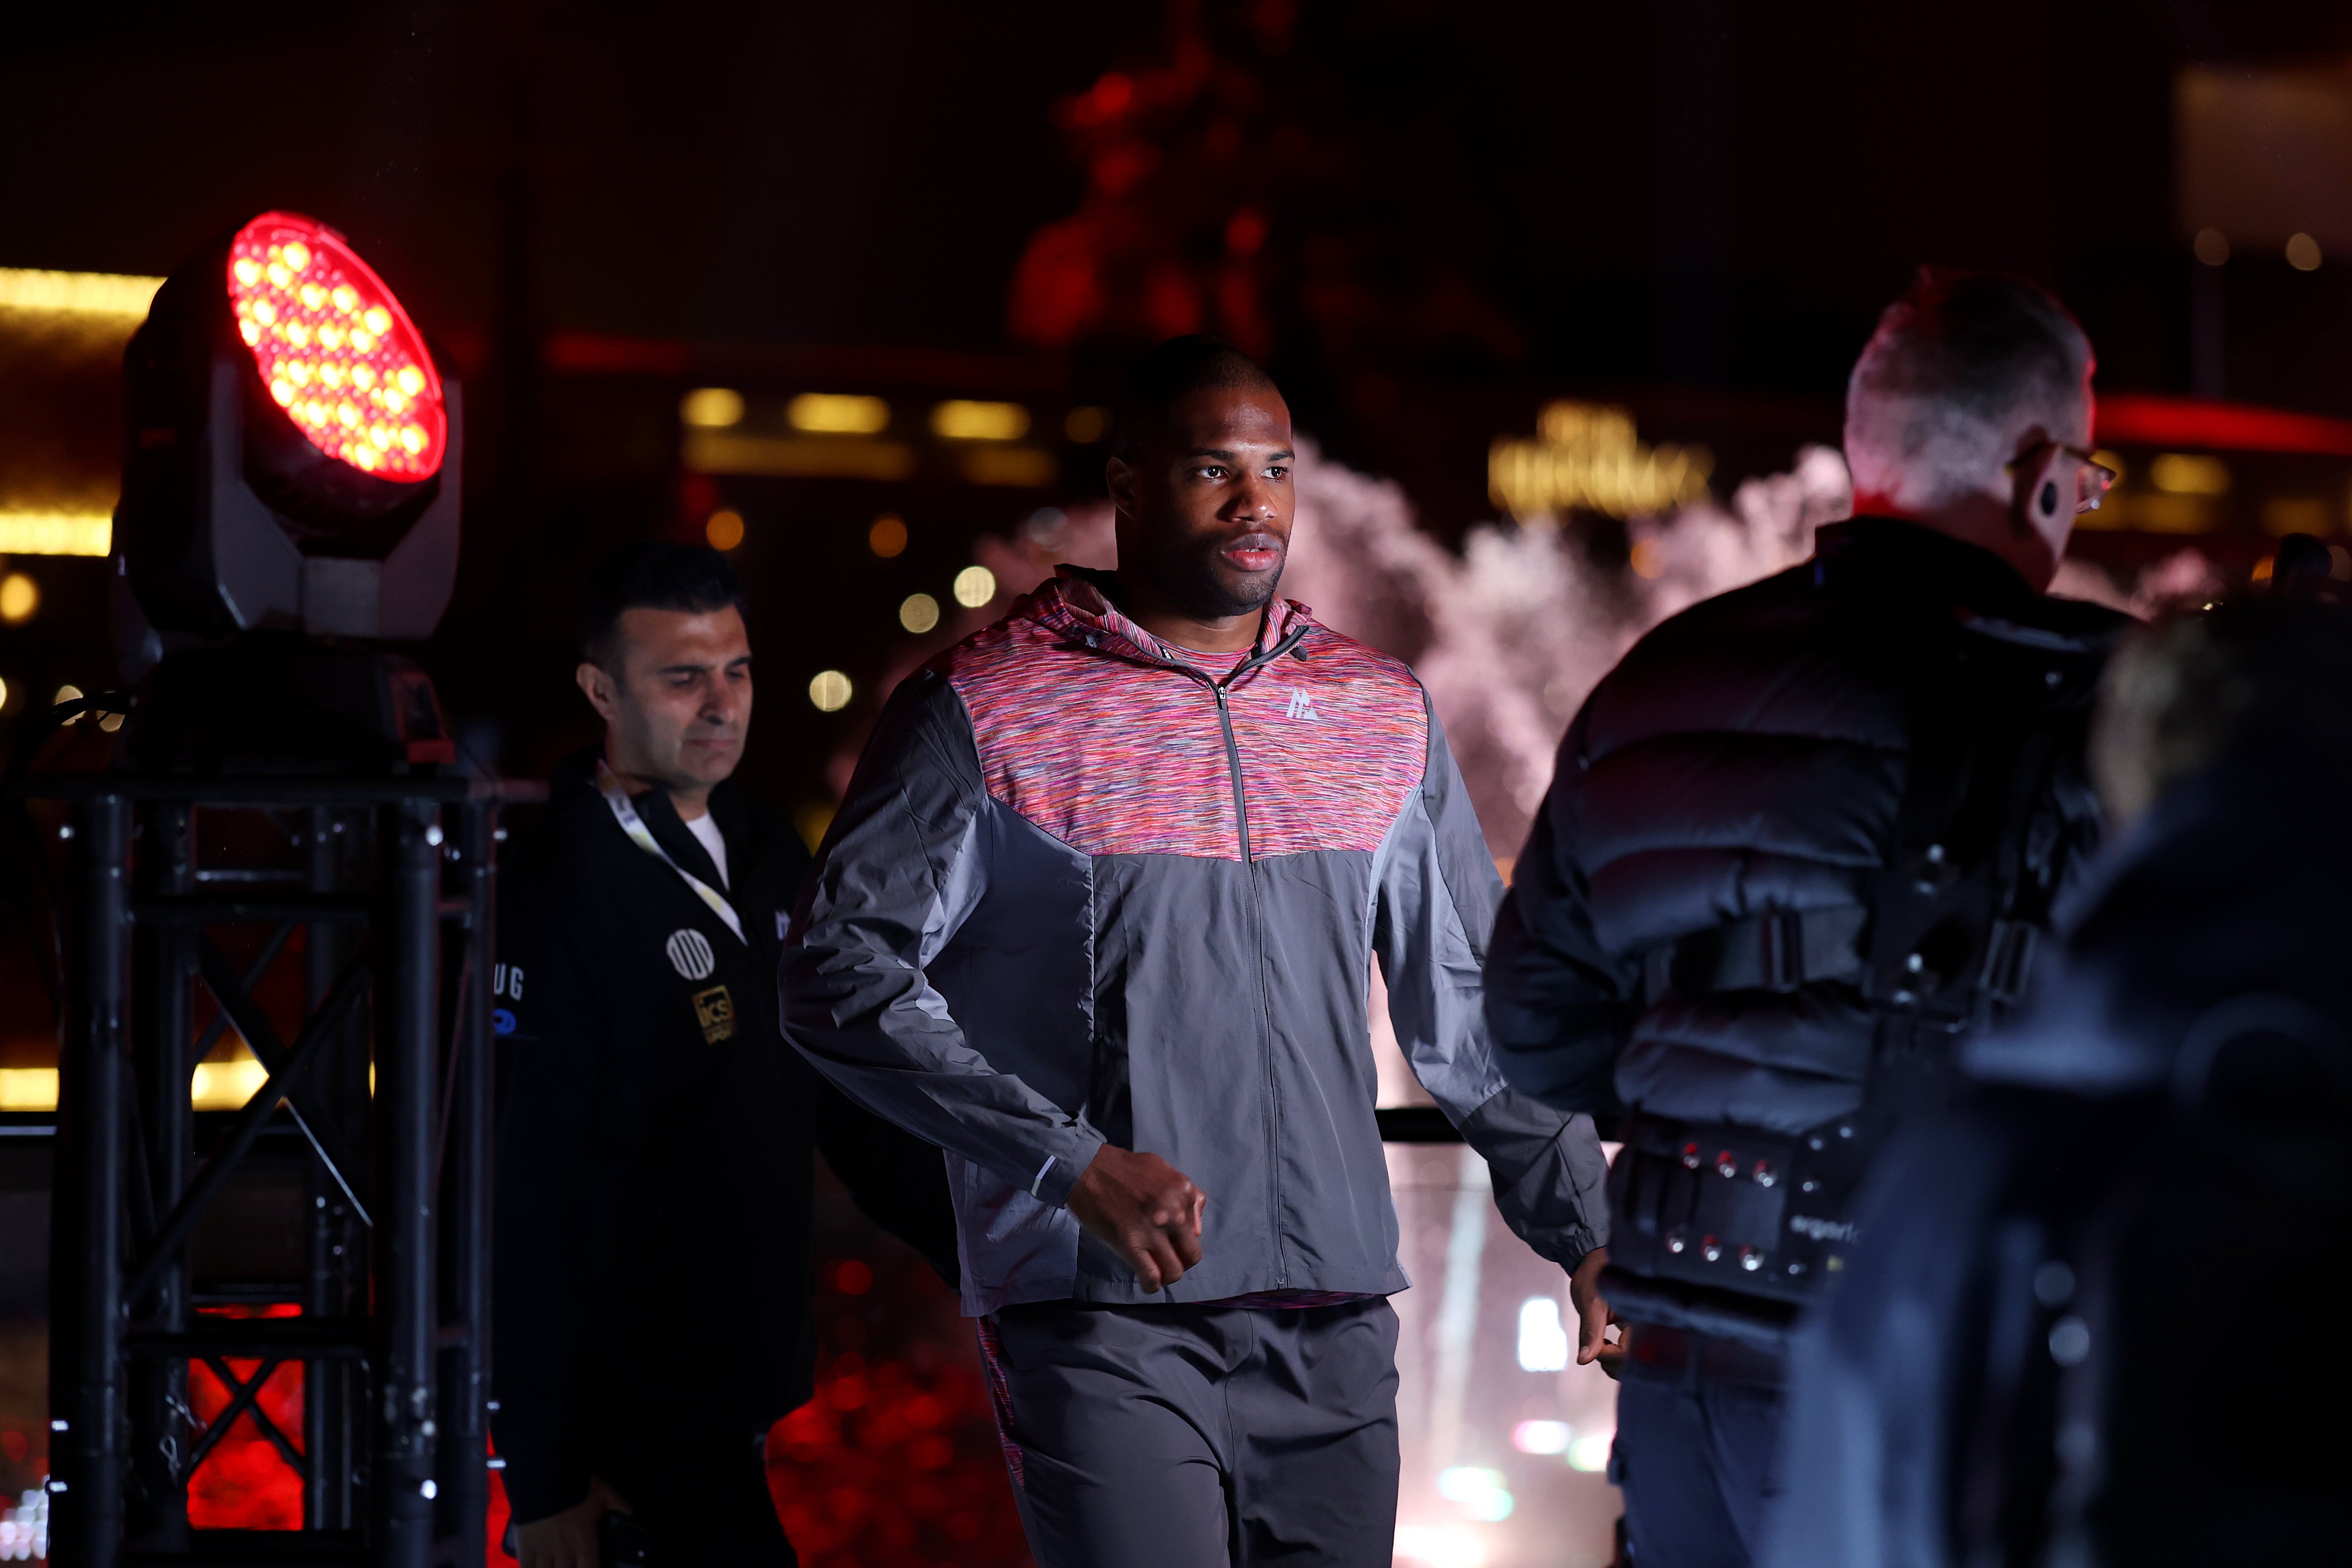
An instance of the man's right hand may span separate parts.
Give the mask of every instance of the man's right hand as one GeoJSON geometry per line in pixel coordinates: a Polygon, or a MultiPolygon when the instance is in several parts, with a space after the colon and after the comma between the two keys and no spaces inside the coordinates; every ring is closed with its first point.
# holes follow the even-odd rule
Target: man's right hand
{"type": "Polygon", "coordinates": [[[520,1568],[601,1568],[601,1522],[606,1512],[634,1513],[630,1505],[598,1478],[591,1477],[587,1496],[579,1503],[561,1512],[516,1527],[520,1568]]]}
{"type": "Polygon", "coordinates": [[[1178,1170],[1156,1154],[1134,1152],[1107,1144],[1099,1149],[1069,1193],[1066,1205],[1085,1228],[1107,1244],[1131,1268],[1145,1291],[1157,1291],[1176,1281],[1202,1260],[1201,1234],[1205,1194],[1178,1170]]]}

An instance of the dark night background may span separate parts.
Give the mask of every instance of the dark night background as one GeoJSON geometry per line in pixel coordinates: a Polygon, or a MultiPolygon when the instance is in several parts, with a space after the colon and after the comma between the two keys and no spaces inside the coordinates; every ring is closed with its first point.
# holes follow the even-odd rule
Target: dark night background
{"type": "MultiPolygon", "coordinates": [[[[467,395],[466,544],[455,604],[421,658],[481,761],[530,777],[594,733],[572,682],[573,604],[593,562],[643,537],[701,538],[715,510],[740,511],[761,690],[746,783],[814,826],[893,676],[978,617],[907,634],[898,606],[917,591],[945,600],[976,539],[1099,493],[1103,447],[1085,425],[1136,350],[1175,331],[1218,331],[1265,360],[1328,455],[1400,482],[1429,530],[1448,542],[1489,518],[1487,449],[1557,396],[1602,398],[1636,410],[1644,440],[1706,443],[1718,493],[1837,435],[1843,378],[1879,310],[1923,262],[2010,269],[2053,286],[2097,344],[2101,392],[2200,397],[2352,418],[2352,117],[2342,131],[2340,202],[2294,224],[2322,237],[2324,264],[2291,267],[2278,239],[2236,237],[2225,274],[2195,259],[2181,175],[2184,81],[2352,80],[2352,6],[2267,0],[1636,0],[1618,4],[1368,0],[858,0],[856,4],[475,0],[320,5],[0,1],[0,268],[164,275],[206,239],[274,207],[339,226],[403,300],[467,395]],[[983,484],[940,441],[898,481],[697,471],[686,459],[679,400],[696,387],[736,387],[767,420],[803,391],[887,397],[896,423],[943,397],[1017,401],[1035,416],[1028,479],[983,484]],[[839,713],[811,705],[810,676],[832,668],[856,684],[839,713]],[[877,556],[867,531],[883,513],[905,518],[905,553],[877,556]]],[[[909,1456],[939,1448],[936,1520],[976,1563],[1023,1560],[963,1330],[835,1190],[822,1215],[827,1391],[782,1440],[830,1475],[793,1526],[816,1561],[868,1563],[909,1456]]],[[[0,491],[53,468],[110,504],[120,427],[115,355],[38,352],[0,330],[0,491]]],[[[54,689],[115,685],[100,559],[14,556],[40,589],[37,615],[0,628],[0,752],[21,760],[54,689]]],[[[0,1437],[37,1430],[39,1184],[28,1143],[0,1179],[0,1437]]],[[[0,916],[0,1068],[55,1061],[34,921],[0,916]]],[[[2231,504],[2244,538],[2199,542],[2238,571],[2265,551],[2249,460],[2231,504]]],[[[39,1459],[20,1442],[0,1458],[0,1489],[26,1483],[39,1459]]],[[[2141,560],[2182,540],[2098,539],[2141,560]]],[[[2343,498],[2347,445],[2323,477],[2343,498]]]]}
{"type": "MultiPolygon", "coordinates": [[[[744,510],[766,686],[754,772],[779,796],[822,798],[825,762],[870,714],[877,678],[910,658],[890,613],[900,595],[953,574],[970,537],[1098,486],[1100,450],[1064,449],[1056,483],[1030,493],[913,489],[881,500],[856,482],[719,485],[679,472],[674,399],[698,383],[1030,397],[1050,410],[1103,400],[1126,353],[1171,330],[1222,330],[1273,364],[1306,430],[1349,465],[1397,477],[1442,536],[1485,516],[1484,447],[1563,389],[1645,398],[1645,422],[1730,424],[1725,478],[1780,466],[1801,438],[1833,437],[1843,375],[1876,311],[1923,260],[2015,269],[2054,284],[2093,332],[2106,389],[2189,391],[2192,259],[2173,204],[2172,81],[2181,64],[2326,57],[2352,48],[2352,13],[2335,7],[2147,0],[1999,0],[1949,6],[1683,0],[1625,5],[1229,0],[1223,4],[545,4],[12,7],[0,27],[0,265],[162,274],[205,237],[268,205],[310,212],[341,226],[393,285],[467,384],[467,551],[457,605],[427,657],[455,712],[500,717],[505,766],[532,773],[586,731],[568,687],[567,605],[593,555],[660,529],[689,536],[721,501],[744,510]],[[830,666],[859,677],[859,701],[829,717],[798,700],[809,672],[830,666]],[[861,546],[883,507],[907,513],[915,547],[886,563],[861,546]]],[[[2225,387],[2233,399],[2352,414],[2352,268],[2304,273],[2252,254],[2233,264],[2225,387]]],[[[46,632],[6,673],[24,686],[106,683],[90,563],[45,563],[46,632]]]]}

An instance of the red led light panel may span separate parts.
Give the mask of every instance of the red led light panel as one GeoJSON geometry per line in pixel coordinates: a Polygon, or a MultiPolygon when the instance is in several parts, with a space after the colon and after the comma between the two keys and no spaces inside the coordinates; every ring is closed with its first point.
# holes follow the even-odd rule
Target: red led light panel
{"type": "Polygon", "coordinates": [[[237,327],[273,399],[318,449],[363,471],[398,481],[419,482],[438,471],[446,447],[446,423],[440,381],[420,335],[390,290],[334,230],[301,215],[271,211],[240,228],[230,247],[226,283],[237,327]]]}

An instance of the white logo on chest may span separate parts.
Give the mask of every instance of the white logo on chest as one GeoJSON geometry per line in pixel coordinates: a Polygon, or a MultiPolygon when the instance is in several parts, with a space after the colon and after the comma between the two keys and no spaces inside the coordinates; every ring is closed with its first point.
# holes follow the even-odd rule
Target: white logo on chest
{"type": "Polygon", "coordinates": [[[1294,689],[1290,694],[1285,717],[1293,720],[1319,721],[1320,716],[1316,710],[1307,692],[1302,689],[1294,689]]]}
{"type": "Polygon", "coordinates": [[[710,944],[701,932],[691,928],[682,928],[671,933],[665,945],[665,951],[675,970],[684,978],[690,981],[699,981],[710,975],[716,968],[715,953],[710,944]]]}

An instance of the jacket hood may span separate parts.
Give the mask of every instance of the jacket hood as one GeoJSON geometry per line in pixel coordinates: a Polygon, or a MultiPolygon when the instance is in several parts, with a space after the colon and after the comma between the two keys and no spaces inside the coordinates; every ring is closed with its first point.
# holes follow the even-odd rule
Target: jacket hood
{"type": "MultiPolygon", "coordinates": [[[[1195,665],[1201,651],[1185,649],[1153,637],[1115,607],[1109,590],[1114,580],[1110,573],[1065,563],[1056,568],[1056,575],[1015,603],[1010,616],[1028,620],[1087,645],[1153,661],[1195,665]]],[[[1252,651],[1254,657],[1277,646],[1295,630],[1314,625],[1307,605],[1278,597],[1266,605],[1252,651]]]]}

